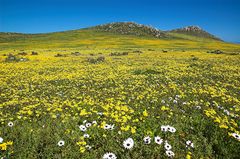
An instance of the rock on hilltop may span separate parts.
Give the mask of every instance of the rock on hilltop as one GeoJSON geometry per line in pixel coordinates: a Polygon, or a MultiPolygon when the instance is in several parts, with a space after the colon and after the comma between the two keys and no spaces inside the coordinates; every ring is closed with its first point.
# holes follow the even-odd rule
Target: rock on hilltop
{"type": "Polygon", "coordinates": [[[100,31],[110,32],[127,35],[148,36],[151,36],[156,38],[160,38],[168,36],[164,33],[164,32],[160,30],[147,25],[139,24],[132,22],[114,22],[116,23],[111,23],[100,25],[93,27],[91,28],[93,28],[100,31]]]}

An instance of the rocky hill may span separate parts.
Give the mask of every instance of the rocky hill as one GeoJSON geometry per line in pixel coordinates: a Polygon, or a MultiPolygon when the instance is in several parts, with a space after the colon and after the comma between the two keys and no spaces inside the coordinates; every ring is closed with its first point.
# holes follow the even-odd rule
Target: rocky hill
{"type": "Polygon", "coordinates": [[[222,41],[221,39],[209,33],[198,26],[188,26],[186,27],[182,27],[184,28],[175,29],[168,32],[172,33],[176,33],[185,34],[198,37],[213,39],[215,40],[222,41]]]}
{"type": "Polygon", "coordinates": [[[96,26],[91,28],[91,29],[95,29],[99,31],[109,32],[121,34],[128,35],[145,36],[149,36],[157,38],[160,38],[167,37],[167,34],[160,30],[153,27],[141,24],[139,24],[132,22],[116,22],[114,23],[110,23],[96,26]]]}

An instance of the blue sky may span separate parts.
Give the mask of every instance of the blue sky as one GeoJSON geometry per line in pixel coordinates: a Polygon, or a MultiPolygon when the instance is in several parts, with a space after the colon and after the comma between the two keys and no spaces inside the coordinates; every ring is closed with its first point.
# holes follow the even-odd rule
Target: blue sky
{"type": "Polygon", "coordinates": [[[240,42],[240,0],[0,0],[0,32],[42,33],[77,29],[110,22],[125,21],[132,21],[143,24],[148,24],[163,30],[168,30],[190,25],[198,25],[213,34],[227,41],[236,42],[240,42]]]}

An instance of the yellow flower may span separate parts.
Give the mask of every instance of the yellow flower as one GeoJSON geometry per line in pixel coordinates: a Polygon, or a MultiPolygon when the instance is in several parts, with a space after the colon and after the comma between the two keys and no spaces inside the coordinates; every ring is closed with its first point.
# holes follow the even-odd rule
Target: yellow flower
{"type": "Polygon", "coordinates": [[[128,124],[127,126],[123,127],[125,126],[123,126],[119,128],[123,131],[127,131],[131,128],[130,127],[128,124]]]}
{"type": "Polygon", "coordinates": [[[186,156],[186,159],[191,159],[191,154],[193,153],[189,152],[188,152],[186,156]]]}
{"type": "Polygon", "coordinates": [[[148,115],[148,113],[146,109],[143,111],[143,116],[147,117],[148,115]]]}
{"type": "Polygon", "coordinates": [[[3,151],[7,150],[7,146],[9,146],[13,145],[13,142],[12,141],[8,141],[8,142],[0,144],[0,150],[4,150],[3,151]]]}
{"type": "Polygon", "coordinates": [[[163,106],[162,105],[161,110],[163,111],[167,110],[166,111],[170,109],[171,108],[165,107],[167,106],[163,106]]]}
{"type": "Polygon", "coordinates": [[[134,134],[136,133],[136,129],[135,128],[131,128],[131,133],[134,134]]]}
{"type": "Polygon", "coordinates": [[[221,122],[219,117],[216,117],[214,121],[215,122],[220,123],[221,122]]]}
{"type": "Polygon", "coordinates": [[[5,144],[9,145],[13,145],[13,142],[11,141],[9,141],[5,144]]]}
{"type": "Polygon", "coordinates": [[[76,144],[81,146],[82,145],[86,145],[86,142],[84,141],[84,137],[82,137],[81,136],[80,141],[76,142],[78,143],[76,144]]]}
{"type": "Polygon", "coordinates": [[[34,113],[30,110],[29,109],[27,113],[29,114],[27,115],[32,115],[34,113]]]}
{"type": "Polygon", "coordinates": [[[139,119],[134,119],[133,122],[139,122],[139,119]]]}
{"type": "Polygon", "coordinates": [[[58,117],[54,114],[53,113],[52,118],[56,119],[54,118],[56,118],[58,117]]]}
{"type": "Polygon", "coordinates": [[[1,144],[0,145],[0,150],[4,150],[2,151],[7,150],[7,144],[5,143],[1,144]]]}
{"type": "Polygon", "coordinates": [[[106,126],[106,121],[104,121],[100,124],[100,128],[104,128],[105,124],[106,126]]]}
{"type": "Polygon", "coordinates": [[[85,152],[86,148],[84,147],[80,147],[80,152],[83,153],[85,152]]]}
{"type": "Polygon", "coordinates": [[[228,129],[228,126],[224,124],[222,124],[218,127],[228,129]]]}
{"type": "Polygon", "coordinates": [[[84,108],[82,111],[81,109],[80,116],[83,116],[88,114],[86,110],[84,108]]]}

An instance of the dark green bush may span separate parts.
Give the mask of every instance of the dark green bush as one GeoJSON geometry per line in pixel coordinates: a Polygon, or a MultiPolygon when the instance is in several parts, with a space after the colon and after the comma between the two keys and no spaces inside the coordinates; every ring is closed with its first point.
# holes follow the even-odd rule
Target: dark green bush
{"type": "Polygon", "coordinates": [[[9,54],[5,60],[5,62],[25,62],[30,60],[27,58],[19,57],[15,55],[11,54],[9,54]]]}
{"type": "Polygon", "coordinates": [[[105,56],[99,56],[97,57],[88,57],[87,60],[88,62],[94,64],[102,62],[106,61],[105,60],[105,56]]]}

